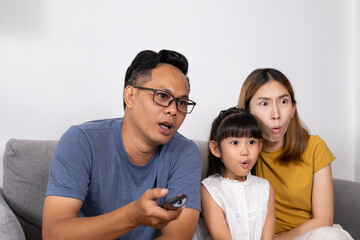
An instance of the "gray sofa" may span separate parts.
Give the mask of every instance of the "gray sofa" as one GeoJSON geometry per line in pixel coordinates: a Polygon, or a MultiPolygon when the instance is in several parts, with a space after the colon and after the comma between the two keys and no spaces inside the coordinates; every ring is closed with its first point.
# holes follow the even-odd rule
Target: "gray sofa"
{"type": "MultiPolygon", "coordinates": [[[[4,168],[4,174],[2,194],[0,197],[0,239],[5,240],[9,239],[16,240],[36,240],[41,239],[42,213],[43,202],[47,184],[48,176],[48,166],[58,141],[21,140],[11,139],[6,146],[3,160],[4,168]]],[[[334,179],[335,203],[335,217],[334,222],[340,224],[352,235],[354,239],[360,239],[360,183],[347,181],[338,179],[334,179]]],[[[206,152],[207,150],[207,142],[195,140],[201,151],[203,160],[203,176],[205,175],[207,164],[206,152]]]]}

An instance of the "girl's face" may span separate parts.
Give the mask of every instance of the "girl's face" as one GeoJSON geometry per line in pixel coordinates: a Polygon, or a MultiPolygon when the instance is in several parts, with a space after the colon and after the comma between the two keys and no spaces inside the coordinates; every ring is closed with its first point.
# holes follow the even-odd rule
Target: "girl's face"
{"type": "Polygon", "coordinates": [[[215,156],[221,159],[225,167],[223,174],[223,178],[224,177],[235,180],[241,181],[245,181],[247,176],[255,164],[262,146],[262,142],[260,139],[244,137],[239,138],[235,137],[230,137],[221,141],[221,150],[215,141],[210,141],[210,149],[215,156]]]}
{"type": "Polygon", "coordinates": [[[282,84],[274,80],[271,80],[258,89],[250,101],[250,111],[258,120],[262,127],[264,143],[264,151],[275,151],[280,149],[283,145],[284,137],[291,119],[296,111],[296,104],[293,105],[289,92],[282,84]]]}

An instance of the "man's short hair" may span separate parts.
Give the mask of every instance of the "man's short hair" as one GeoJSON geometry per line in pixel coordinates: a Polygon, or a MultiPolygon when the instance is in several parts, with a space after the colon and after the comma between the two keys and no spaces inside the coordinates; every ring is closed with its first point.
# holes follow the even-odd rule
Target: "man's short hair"
{"type": "MultiPolygon", "coordinates": [[[[188,62],[185,56],[175,51],[169,50],[162,50],[158,53],[154,51],[150,50],[144,50],[137,54],[131,64],[128,68],[126,72],[124,84],[124,90],[128,86],[136,86],[141,78],[141,82],[142,81],[147,79],[150,80],[152,70],[160,63],[164,63],[169,64],[177,68],[185,75],[190,87],[189,78],[186,76],[188,71],[188,62]]],[[[126,104],[124,100],[124,109],[126,108],[126,104]]]]}

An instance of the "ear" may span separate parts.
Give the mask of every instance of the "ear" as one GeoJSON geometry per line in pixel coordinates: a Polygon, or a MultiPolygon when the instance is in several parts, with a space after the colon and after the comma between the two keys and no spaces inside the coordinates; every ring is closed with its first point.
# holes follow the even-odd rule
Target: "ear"
{"type": "Polygon", "coordinates": [[[259,151],[260,153],[263,145],[263,140],[261,139],[259,139],[259,151]]]}
{"type": "Polygon", "coordinates": [[[215,157],[220,158],[221,158],[221,152],[219,147],[216,141],[212,140],[209,143],[209,148],[211,152],[215,157]]]}
{"type": "Polygon", "coordinates": [[[134,88],[131,86],[126,86],[123,92],[123,97],[126,104],[126,108],[132,108],[134,100],[134,88]]]}

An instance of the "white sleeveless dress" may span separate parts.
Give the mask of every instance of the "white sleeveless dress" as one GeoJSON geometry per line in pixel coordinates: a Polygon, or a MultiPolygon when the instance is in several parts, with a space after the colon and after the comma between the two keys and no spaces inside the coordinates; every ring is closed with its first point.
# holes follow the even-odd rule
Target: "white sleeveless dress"
{"type": "MultiPolygon", "coordinates": [[[[249,173],[246,180],[242,182],[225,178],[219,175],[212,175],[202,181],[202,185],[207,189],[213,199],[222,209],[225,215],[233,240],[239,239],[244,240],[248,239],[251,240],[261,239],[262,230],[267,213],[267,209],[269,197],[269,192],[270,188],[267,180],[254,176],[249,173]]],[[[197,239],[202,240],[211,239],[204,224],[202,219],[200,218],[193,240],[197,239]]]]}

